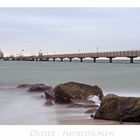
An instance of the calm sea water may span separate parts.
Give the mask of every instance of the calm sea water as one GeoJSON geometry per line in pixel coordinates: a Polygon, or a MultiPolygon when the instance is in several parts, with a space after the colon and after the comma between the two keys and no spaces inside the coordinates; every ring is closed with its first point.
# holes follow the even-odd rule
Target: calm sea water
{"type": "Polygon", "coordinates": [[[0,124],[59,124],[59,121],[67,119],[77,119],[82,118],[84,119],[88,117],[88,115],[83,113],[88,109],[76,109],[66,108],[66,106],[58,105],[53,106],[49,107],[44,106],[45,99],[40,97],[41,94],[28,94],[25,90],[17,89],[16,86],[20,84],[27,83],[43,83],[47,85],[56,86],[57,84],[72,81],[79,82],[92,85],[97,85],[102,88],[104,94],[113,93],[120,95],[131,96],[140,96],[140,85],[139,87],[140,79],[140,65],[138,60],[135,64],[130,64],[126,61],[119,63],[115,63],[117,62],[111,64],[106,62],[102,63],[102,62],[98,63],[86,62],[82,63],[78,62],[71,62],[73,63],[67,62],[14,62],[10,61],[8,62],[0,61],[0,120],[0,124]]]}

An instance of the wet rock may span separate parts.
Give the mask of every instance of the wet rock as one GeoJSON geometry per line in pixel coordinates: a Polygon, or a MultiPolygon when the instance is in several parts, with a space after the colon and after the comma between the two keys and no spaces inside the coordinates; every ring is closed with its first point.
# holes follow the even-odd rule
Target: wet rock
{"type": "Polygon", "coordinates": [[[41,95],[40,98],[45,99],[45,96],[43,95],[41,95]]]}
{"type": "Polygon", "coordinates": [[[27,88],[31,87],[31,84],[20,84],[22,85],[18,85],[17,88],[27,88]]]}
{"type": "Polygon", "coordinates": [[[28,88],[28,92],[46,92],[44,91],[49,90],[53,87],[47,86],[44,84],[22,84],[16,87],[19,88],[28,88]]]}
{"type": "Polygon", "coordinates": [[[93,108],[86,111],[85,113],[87,114],[96,113],[96,111],[97,111],[99,107],[97,106],[93,108]]]}
{"type": "Polygon", "coordinates": [[[30,86],[28,92],[44,92],[51,87],[44,85],[46,84],[34,84],[30,86]]]}
{"type": "Polygon", "coordinates": [[[44,104],[44,106],[51,106],[55,104],[55,102],[51,100],[47,100],[44,104]]]}
{"type": "Polygon", "coordinates": [[[94,119],[94,115],[92,114],[90,115],[91,119],[94,119]]]}
{"type": "Polygon", "coordinates": [[[103,92],[102,91],[99,87],[95,85],[96,86],[92,86],[80,83],[72,82],[67,82],[69,83],[60,84],[56,86],[54,90],[55,94],[55,98],[56,102],[63,103],[70,103],[72,99],[73,100],[78,100],[76,99],[83,100],[87,100],[87,98],[91,95],[95,95],[99,97],[101,100],[103,96],[103,92]]]}
{"type": "Polygon", "coordinates": [[[48,88],[45,92],[45,96],[47,100],[55,100],[55,95],[53,87],[48,87],[48,88]]]}
{"type": "Polygon", "coordinates": [[[106,96],[102,99],[102,100],[101,104],[94,117],[96,119],[101,119],[114,120],[118,120],[122,122],[122,121],[139,122],[140,122],[140,98],[138,97],[122,97],[110,94],[106,96]]]}

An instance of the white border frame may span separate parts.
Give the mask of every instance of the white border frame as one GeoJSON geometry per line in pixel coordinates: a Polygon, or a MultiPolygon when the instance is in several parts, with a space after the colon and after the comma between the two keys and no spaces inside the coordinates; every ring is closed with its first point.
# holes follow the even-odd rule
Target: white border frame
{"type": "Polygon", "coordinates": [[[140,7],[140,1],[138,0],[0,0],[0,7],[140,7]]]}

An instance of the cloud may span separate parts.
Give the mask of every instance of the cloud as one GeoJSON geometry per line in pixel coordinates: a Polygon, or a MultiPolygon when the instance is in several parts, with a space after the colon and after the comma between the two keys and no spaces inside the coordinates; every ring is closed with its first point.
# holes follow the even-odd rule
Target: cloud
{"type": "Polygon", "coordinates": [[[23,49],[29,53],[36,52],[40,49],[50,51],[51,54],[55,49],[59,53],[67,52],[67,53],[76,51],[80,49],[82,51],[88,52],[96,50],[96,46],[100,48],[100,51],[113,50],[121,50],[140,49],[139,45],[140,43],[139,37],[140,35],[140,8],[0,8],[0,45],[2,49],[6,52],[10,52],[12,51],[16,53],[23,49]]]}

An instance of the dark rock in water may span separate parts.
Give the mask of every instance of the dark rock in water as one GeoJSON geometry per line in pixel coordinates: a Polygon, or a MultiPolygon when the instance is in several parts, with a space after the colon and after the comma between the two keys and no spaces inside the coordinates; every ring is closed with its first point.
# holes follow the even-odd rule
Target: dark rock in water
{"type": "Polygon", "coordinates": [[[94,119],[94,115],[92,114],[89,116],[93,119],[94,119]]]}
{"type": "Polygon", "coordinates": [[[47,100],[55,100],[55,94],[54,96],[55,92],[54,94],[54,89],[51,87],[49,87],[45,92],[45,96],[47,100]]]}
{"type": "Polygon", "coordinates": [[[28,92],[43,92],[47,90],[49,90],[53,87],[47,86],[44,84],[22,84],[16,87],[19,88],[28,88],[28,92]]]}
{"type": "Polygon", "coordinates": [[[18,88],[27,88],[31,87],[31,84],[22,84],[18,86],[16,87],[18,88]]]}
{"type": "Polygon", "coordinates": [[[91,113],[89,114],[93,113],[97,113],[95,112],[97,111],[99,107],[95,107],[91,109],[90,109],[84,113],[87,113],[85,114],[91,113]]]}
{"type": "Polygon", "coordinates": [[[42,84],[38,83],[40,84],[22,84],[16,87],[19,88],[29,88],[29,90],[27,91],[32,92],[39,92],[37,91],[41,92],[39,91],[44,91],[48,89],[49,88],[51,88],[45,85],[46,84],[42,84]]]}
{"type": "Polygon", "coordinates": [[[63,103],[70,103],[72,99],[73,100],[78,100],[76,99],[83,100],[87,100],[87,99],[90,95],[94,95],[99,96],[100,99],[102,99],[103,95],[103,93],[101,89],[99,87],[95,85],[96,86],[92,86],[84,84],[73,82],[67,82],[69,83],[60,84],[56,86],[54,90],[55,94],[55,98],[56,102],[63,103]]]}
{"type": "Polygon", "coordinates": [[[115,120],[123,121],[138,122],[140,121],[140,98],[138,97],[122,97],[110,94],[108,95],[103,98],[100,106],[96,113],[94,118],[96,119],[100,119],[115,120]]]}
{"type": "Polygon", "coordinates": [[[28,91],[29,92],[44,92],[51,87],[44,85],[46,84],[34,84],[32,85],[31,85],[28,91]]]}
{"type": "Polygon", "coordinates": [[[41,95],[40,98],[42,98],[42,99],[46,97],[43,95],[41,95]]]}
{"type": "Polygon", "coordinates": [[[44,104],[46,106],[51,106],[55,104],[55,102],[51,100],[47,100],[44,104]]]}

